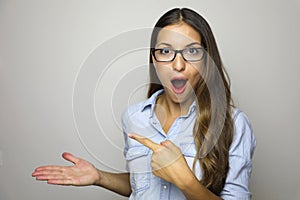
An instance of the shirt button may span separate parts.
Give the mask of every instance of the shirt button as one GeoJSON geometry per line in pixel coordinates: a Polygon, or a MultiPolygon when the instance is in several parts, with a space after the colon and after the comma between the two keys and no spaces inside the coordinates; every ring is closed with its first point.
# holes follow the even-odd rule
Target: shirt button
{"type": "Polygon", "coordinates": [[[158,123],[154,120],[152,120],[152,124],[155,125],[158,123]]]}
{"type": "Polygon", "coordinates": [[[163,185],[163,188],[166,189],[169,187],[167,185],[163,185]]]}

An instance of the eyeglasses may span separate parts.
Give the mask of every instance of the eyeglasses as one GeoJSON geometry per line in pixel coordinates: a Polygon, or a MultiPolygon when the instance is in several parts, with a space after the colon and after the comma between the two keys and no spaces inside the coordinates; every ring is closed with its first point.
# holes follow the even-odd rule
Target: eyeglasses
{"type": "Polygon", "coordinates": [[[184,60],[190,62],[194,62],[202,60],[205,54],[205,49],[200,47],[195,48],[193,47],[189,47],[191,48],[187,48],[180,50],[174,50],[170,48],[157,48],[159,49],[152,48],[151,51],[156,61],[161,62],[169,62],[173,61],[176,57],[177,54],[180,53],[184,60]]]}

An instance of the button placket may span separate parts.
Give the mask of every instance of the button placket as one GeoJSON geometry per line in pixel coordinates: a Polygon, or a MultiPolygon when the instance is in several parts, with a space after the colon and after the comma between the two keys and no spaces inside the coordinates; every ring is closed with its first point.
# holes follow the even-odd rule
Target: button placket
{"type": "Polygon", "coordinates": [[[158,121],[156,117],[152,117],[150,120],[151,125],[155,128],[158,132],[159,133],[165,137],[164,131],[163,130],[161,126],[159,121],[158,121]]]}
{"type": "Polygon", "coordinates": [[[161,190],[160,199],[169,199],[170,191],[169,192],[170,187],[170,183],[167,182],[163,180],[161,180],[161,190]]]}

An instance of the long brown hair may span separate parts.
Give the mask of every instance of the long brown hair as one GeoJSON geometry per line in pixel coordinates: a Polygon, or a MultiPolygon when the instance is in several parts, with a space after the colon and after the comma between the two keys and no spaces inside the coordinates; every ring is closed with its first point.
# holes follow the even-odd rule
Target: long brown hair
{"type": "MultiPolygon", "coordinates": [[[[210,27],[206,20],[196,12],[187,8],[180,9],[174,8],[163,15],[157,22],[153,30],[151,38],[151,48],[155,47],[157,36],[161,28],[170,25],[183,22],[191,26],[200,34],[202,45],[206,51],[206,55],[204,59],[204,68],[201,73],[202,77],[195,90],[197,102],[197,115],[193,132],[197,153],[194,162],[194,169],[196,164],[200,159],[200,163],[203,173],[202,178],[200,182],[211,191],[217,195],[219,195],[224,186],[229,168],[229,149],[232,142],[233,134],[233,123],[231,110],[232,106],[232,102],[230,88],[230,82],[221,60],[217,45],[210,27]]],[[[149,70],[150,82],[148,92],[148,97],[163,87],[156,74],[150,50],[149,70]]]]}

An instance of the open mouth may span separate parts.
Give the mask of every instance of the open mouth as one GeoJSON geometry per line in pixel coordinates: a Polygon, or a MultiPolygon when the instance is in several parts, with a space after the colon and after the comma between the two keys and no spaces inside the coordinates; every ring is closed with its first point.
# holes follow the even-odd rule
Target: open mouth
{"type": "Polygon", "coordinates": [[[185,79],[175,79],[171,80],[172,85],[173,87],[172,86],[173,91],[177,94],[179,94],[183,93],[186,87],[187,80],[185,79]]]}

